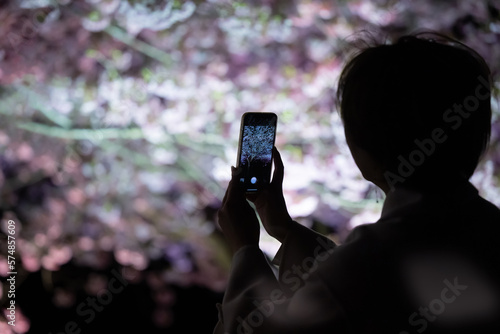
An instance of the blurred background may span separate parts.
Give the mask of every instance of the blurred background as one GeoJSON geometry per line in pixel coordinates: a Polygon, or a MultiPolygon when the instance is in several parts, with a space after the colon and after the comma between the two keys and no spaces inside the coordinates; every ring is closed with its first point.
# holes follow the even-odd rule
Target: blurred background
{"type": "MultiPolygon", "coordinates": [[[[490,150],[472,179],[482,196],[500,206],[500,148],[499,141],[500,0],[423,1],[215,0],[207,1],[139,0],[0,0],[0,275],[2,279],[0,333],[107,333],[113,331],[160,333],[210,333],[217,320],[216,303],[221,301],[226,284],[230,262],[229,250],[216,224],[216,214],[230,177],[230,165],[235,165],[241,114],[248,111],[275,112],[279,118],[276,144],[285,162],[284,190],[290,213],[297,221],[341,242],[353,227],[378,220],[384,194],[362,178],[348,151],[335,105],[336,81],[360,30],[368,31],[380,41],[390,42],[401,34],[424,28],[446,33],[477,50],[491,67],[495,86],[492,101],[494,116],[490,150]],[[7,241],[9,220],[15,221],[16,327],[7,325],[9,255],[7,241]]],[[[261,248],[272,258],[279,245],[262,233],[261,248]]]]}

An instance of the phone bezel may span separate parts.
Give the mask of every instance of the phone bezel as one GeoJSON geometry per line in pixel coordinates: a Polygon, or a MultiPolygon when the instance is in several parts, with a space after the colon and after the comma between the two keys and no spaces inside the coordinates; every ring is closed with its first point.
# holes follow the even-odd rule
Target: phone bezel
{"type": "MultiPolygon", "coordinates": [[[[274,126],[273,145],[274,148],[275,144],[277,131],[278,117],[276,113],[272,112],[247,112],[242,115],[240,125],[240,130],[238,148],[236,167],[240,167],[241,156],[242,150],[242,144],[243,134],[245,123],[246,118],[250,115],[265,115],[274,120],[274,126]]],[[[258,192],[260,189],[254,190],[245,189],[246,193],[251,193],[258,192]]],[[[272,167],[272,162],[270,167],[268,178],[270,183],[272,167]]],[[[274,155],[271,151],[271,162],[274,155]]]]}

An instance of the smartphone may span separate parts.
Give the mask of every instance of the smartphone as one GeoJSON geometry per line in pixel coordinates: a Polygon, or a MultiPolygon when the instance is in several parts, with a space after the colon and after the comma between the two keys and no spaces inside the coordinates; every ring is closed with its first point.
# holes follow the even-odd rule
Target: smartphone
{"type": "Polygon", "coordinates": [[[272,163],[272,152],[275,142],[277,122],[277,115],[274,113],[249,112],[242,115],[240,130],[240,136],[238,150],[237,166],[243,169],[239,182],[242,183],[247,193],[254,193],[270,182],[272,163]]]}

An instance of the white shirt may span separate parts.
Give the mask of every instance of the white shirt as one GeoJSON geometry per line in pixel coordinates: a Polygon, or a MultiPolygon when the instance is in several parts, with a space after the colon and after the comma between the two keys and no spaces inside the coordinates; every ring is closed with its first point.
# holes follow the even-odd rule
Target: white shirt
{"type": "Polygon", "coordinates": [[[353,230],[344,244],[338,246],[325,237],[297,223],[289,232],[273,262],[279,262],[279,278],[275,276],[263,253],[255,246],[242,247],[234,256],[228,285],[222,305],[218,303],[219,321],[213,333],[317,333],[435,333],[456,332],[469,326],[479,333],[478,323],[488,326],[485,333],[499,325],[497,321],[500,317],[500,275],[496,268],[500,268],[500,249],[497,239],[500,234],[500,210],[480,197],[476,189],[468,182],[448,188],[419,191],[399,187],[387,195],[380,220],[373,224],[359,226],[353,230]]]}

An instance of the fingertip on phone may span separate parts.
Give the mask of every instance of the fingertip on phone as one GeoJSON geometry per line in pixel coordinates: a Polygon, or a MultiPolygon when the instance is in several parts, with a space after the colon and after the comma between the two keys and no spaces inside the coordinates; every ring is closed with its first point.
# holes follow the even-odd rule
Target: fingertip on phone
{"type": "Polygon", "coordinates": [[[240,174],[241,170],[241,167],[237,167],[231,166],[231,174],[234,176],[240,174]]]}

